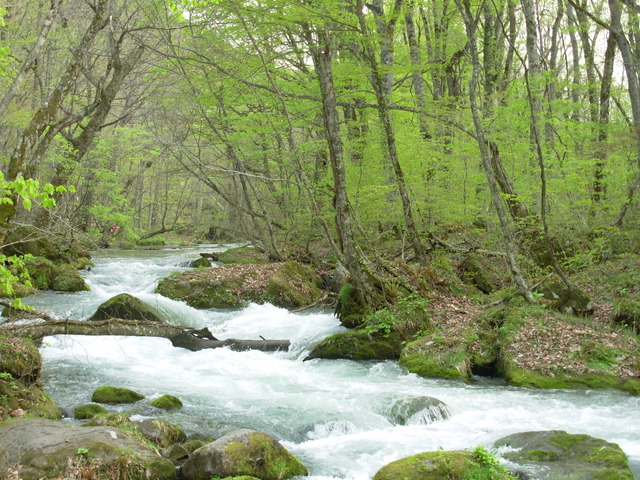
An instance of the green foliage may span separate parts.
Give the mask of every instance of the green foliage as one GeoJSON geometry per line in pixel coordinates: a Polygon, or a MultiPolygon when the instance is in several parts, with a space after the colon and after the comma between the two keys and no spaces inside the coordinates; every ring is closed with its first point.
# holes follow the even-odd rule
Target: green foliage
{"type": "Polygon", "coordinates": [[[494,480],[498,479],[511,480],[515,480],[517,477],[509,473],[506,467],[502,466],[498,460],[482,446],[479,446],[473,449],[472,457],[476,465],[475,465],[467,470],[462,478],[464,480],[494,480]]]}
{"type": "Polygon", "coordinates": [[[76,455],[81,456],[88,456],[90,452],[90,450],[89,449],[80,447],[80,448],[77,449],[76,454],[76,455]]]}

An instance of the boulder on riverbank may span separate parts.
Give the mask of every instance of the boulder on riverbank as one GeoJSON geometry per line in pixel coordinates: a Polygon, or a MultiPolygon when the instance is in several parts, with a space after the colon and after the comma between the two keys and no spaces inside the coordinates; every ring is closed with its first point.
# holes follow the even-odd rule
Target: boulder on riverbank
{"type": "Polygon", "coordinates": [[[24,258],[24,268],[28,273],[34,287],[40,290],[45,290],[49,289],[57,291],[70,292],[86,291],[90,289],[75,267],[67,263],[56,263],[44,257],[24,258]]]}
{"type": "Polygon", "coordinates": [[[492,457],[477,454],[470,451],[436,451],[434,452],[425,452],[395,461],[381,468],[371,480],[439,480],[443,479],[456,480],[483,478],[495,480],[512,480],[516,478],[509,474],[507,470],[499,466],[492,457]]]}
{"type": "Polygon", "coordinates": [[[545,478],[552,478],[558,480],[570,480],[574,479],[593,480],[604,479],[627,480],[633,480],[634,476],[631,471],[625,454],[617,444],[583,434],[570,434],[564,431],[539,431],[518,433],[503,438],[495,442],[495,447],[508,447],[518,451],[509,451],[503,454],[504,458],[522,466],[522,472],[516,472],[523,478],[539,478],[535,475],[531,476],[527,473],[533,469],[539,472],[544,471],[545,478]]]}
{"type": "Polygon", "coordinates": [[[9,464],[20,465],[20,478],[24,480],[36,480],[42,478],[68,477],[71,471],[85,470],[86,479],[91,471],[93,478],[137,478],[174,479],[176,475],[174,465],[168,460],[163,458],[150,448],[143,446],[124,431],[109,427],[92,427],[80,428],[49,420],[37,419],[16,420],[0,428],[0,442],[6,451],[6,457],[9,464]]]}
{"type": "Polygon", "coordinates": [[[99,426],[114,427],[130,433],[149,442],[153,445],[166,448],[172,445],[186,440],[186,435],[181,428],[162,419],[148,419],[132,421],[129,416],[123,413],[108,413],[104,414],[99,414],[89,421],[84,423],[83,427],[99,426]]]}
{"type": "Polygon", "coordinates": [[[156,315],[152,309],[138,298],[126,293],[122,293],[111,298],[99,306],[96,311],[87,321],[96,321],[105,320],[113,318],[131,320],[147,320],[161,322],[162,320],[156,315]]]}
{"type": "Polygon", "coordinates": [[[274,263],[262,265],[224,265],[220,267],[200,269],[172,275],[160,281],[156,291],[169,298],[183,301],[196,308],[219,308],[240,307],[249,302],[263,303],[268,302],[280,307],[293,308],[305,306],[316,302],[322,298],[321,281],[310,267],[292,261],[281,263],[274,263]]]}
{"type": "Polygon", "coordinates": [[[300,475],[304,476],[308,475],[306,467],[276,440],[268,435],[251,430],[243,429],[228,434],[215,441],[204,446],[195,451],[184,464],[181,471],[183,480],[208,480],[213,477],[254,476],[263,480],[282,480],[300,475]]]}

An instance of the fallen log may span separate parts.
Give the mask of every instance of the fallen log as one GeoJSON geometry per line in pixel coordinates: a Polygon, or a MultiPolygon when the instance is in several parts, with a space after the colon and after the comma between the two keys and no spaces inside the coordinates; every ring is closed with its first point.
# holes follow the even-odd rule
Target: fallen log
{"type": "Polygon", "coordinates": [[[197,330],[154,321],[140,320],[109,319],[96,321],[56,320],[43,321],[38,323],[10,323],[0,324],[0,332],[17,336],[28,337],[37,341],[47,336],[58,335],[104,335],[127,336],[142,336],[168,338],[175,347],[197,351],[205,349],[226,347],[235,351],[257,350],[266,351],[274,351],[287,350],[290,345],[290,340],[266,340],[234,339],[218,340],[206,329],[197,330]]]}

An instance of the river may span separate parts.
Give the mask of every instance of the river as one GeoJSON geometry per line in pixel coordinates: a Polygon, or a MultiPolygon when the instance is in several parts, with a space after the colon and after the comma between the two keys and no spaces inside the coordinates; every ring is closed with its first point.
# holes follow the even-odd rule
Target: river
{"type": "Polygon", "coordinates": [[[403,457],[427,450],[472,448],[481,445],[489,448],[496,439],[521,431],[560,429],[573,433],[584,433],[619,444],[629,457],[636,477],[640,479],[640,398],[621,393],[597,391],[548,391],[514,388],[486,378],[469,385],[452,381],[424,379],[403,370],[394,362],[359,362],[343,360],[303,360],[309,350],[320,338],[344,330],[331,312],[318,310],[294,314],[274,306],[252,304],[238,310],[197,310],[153,293],[158,279],[185,268],[179,265],[199,257],[198,252],[222,251],[225,247],[201,246],[149,251],[111,250],[98,252],[93,259],[95,266],[85,277],[92,291],[70,294],[42,292],[24,301],[61,318],[86,319],[103,302],[121,292],[133,294],[156,309],[167,322],[200,328],[206,326],[218,337],[290,339],[293,344],[288,352],[234,352],[224,348],[194,352],[172,347],[167,339],[136,337],[55,336],[46,338],[41,349],[44,361],[43,380],[47,392],[67,413],[80,404],[89,403],[93,390],[102,384],[129,387],[151,398],[169,393],[182,399],[184,408],[167,414],[144,403],[109,409],[126,411],[135,418],[161,417],[180,426],[188,433],[204,433],[215,437],[236,428],[250,428],[274,435],[309,468],[311,480],[369,480],[381,466],[403,457]],[[392,424],[391,408],[396,401],[424,396],[434,397],[446,403],[450,412],[449,419],[427,423],[419,417],[405,425],[392,424]]]}

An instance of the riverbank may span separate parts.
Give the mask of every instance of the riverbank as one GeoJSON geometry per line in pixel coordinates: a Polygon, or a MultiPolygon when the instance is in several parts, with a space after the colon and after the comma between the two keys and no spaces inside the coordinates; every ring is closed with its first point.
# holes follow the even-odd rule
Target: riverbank
{"type": "MultiPolygon", "coordinates": [[[[640,457],[640,443],[633,439],[640,427],[628,420],[638,408],[637,398],[615,392],[579,390],[551,391],[512,388],[486,379],[465,384],[458,381],[432,380],[409,375],[394,362],[355,362],[316,360],[301,362],[320,339],[345,330],[329,312],[307,311],[297,314],[268,305],[253,305],[237,310],[197,310],[154,294],[154,278],[164,278],[187,258],[198,257],[198,247],[187,252],[166,251],[148,252],[103,252],[94,259],[96,266],[86,277],[92,291],[75,294],[42,294],[38,301],[53,308],[58,316],[89,317],[98,305],[124,288],[162,313],[172,312],[174,322],[200,327],[208,326],[219,339],[228,336],[255,338],[257,333],[268,338],[291,338],[292,351],[274,355],[257,352],[242,353],[223,350],[189,353],[172,347],[160,339],[63,337],[49,337],[43,350],[45,388],[67,413],[90,399],[86,395],[101,383],[130,387],[152,398],[161,392],[177,394],[188,406],[184,411],[162,414],[162,419],[179,424],[189,433],[205,431],[216,437],[241,426],[272,433],[311,469],[313,476],[370,479],[384,463],[425,450],[472,448],[480,444],[490,448],[494,441],[509,434],[534,429],[562,429],[576,433],[586,433],[619,444],[635,465],[640,457]],[[389,408],[401,400],[433,396],[445,402],[452,415],[448,420],[429,424],[393,425],[389,408]]],[[[470,305],[480,306],[476,299],[467,294],[467,302],[433,307],[465,319],[470,305]]],[[[434,278],[434,287],[453,291],[444,278],[434,278]]],[[[133,405],[132,414],[151,415],[150,411],[133,405]]]]}

